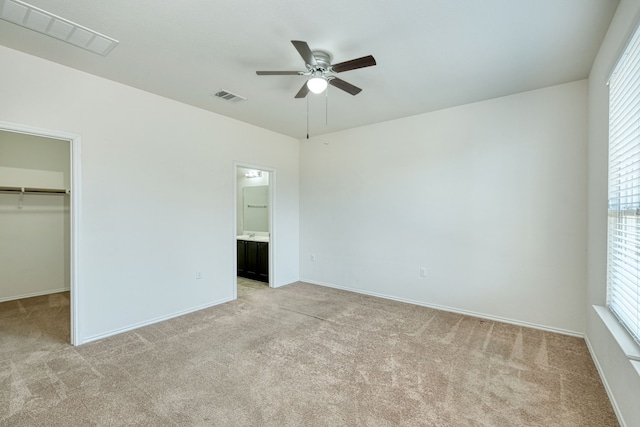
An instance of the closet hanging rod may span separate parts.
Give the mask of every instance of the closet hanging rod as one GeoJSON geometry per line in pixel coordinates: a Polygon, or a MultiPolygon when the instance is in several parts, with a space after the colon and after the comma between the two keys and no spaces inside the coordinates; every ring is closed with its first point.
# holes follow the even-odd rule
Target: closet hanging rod
{"type": "Polygon", "coordinates": [[[4,187],[0,186],[0,193],[11,194],[34,194],[49,195],[66,194],[70,194],[70,190],[60,189],[30,188],[32,187],[4,187]]]}

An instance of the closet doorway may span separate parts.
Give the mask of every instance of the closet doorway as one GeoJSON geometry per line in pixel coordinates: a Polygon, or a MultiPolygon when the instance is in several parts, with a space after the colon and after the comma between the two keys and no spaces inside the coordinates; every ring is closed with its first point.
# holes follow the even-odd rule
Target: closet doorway
{"type": "Polygon", "coordinates": [[[79,138],[73,136],[18,126],[0,122],[0,302],[4,313],[15,327],[16,331],[12,334],[18,346],[20,340],[42,339],[48,341],[78,344],[76,320],[77,295],[75,283],[77,276],[75,269],[77,214],[77,199],[74,195],[77,169],[74,165],[75,151],[79,150],[79,138]],[[29,328],[22,328],[22,316],[29,328]]]}
{"type": "Polygon", "coordinates": [[[235,176],[235,215],[236,221],[234,233],[236,279],[234,298],[238,298],[238,293],[249,292],[253,289],[257,289],[274,286],[274,250],[273,209],[275,170],[253,165],[236,163],[234,168],[235,176]]]}

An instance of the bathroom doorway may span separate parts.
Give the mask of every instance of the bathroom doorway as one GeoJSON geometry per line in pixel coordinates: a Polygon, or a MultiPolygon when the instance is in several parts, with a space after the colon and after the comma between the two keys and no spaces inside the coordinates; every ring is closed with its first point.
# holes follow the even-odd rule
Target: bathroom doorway
{"type": "Polygon", "coordinates": [[[271,169],[247,164],[235,164],[235,219],[236,279],[235,298],[256,290],[272,287],[274,282],[273,241],[273,187],[275,171],[271,169]]]}

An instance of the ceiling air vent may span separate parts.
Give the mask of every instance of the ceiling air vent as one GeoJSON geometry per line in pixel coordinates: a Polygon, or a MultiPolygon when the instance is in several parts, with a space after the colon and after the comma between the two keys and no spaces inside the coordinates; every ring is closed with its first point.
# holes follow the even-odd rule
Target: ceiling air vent
{"type": "Polygon", "coordinates": [[[0,19],[2,19],[74,45],[100,55],[105,56],[118,45],[118,41],[112,38],[36,7],[19,0],[0,0],[0,19]]]}
{"type": "Polygon", "coordinates": [[[214,96],[220,98],[229,102],[235,103],[247,100],[247,98],[241,96],[230,92],[225,90],[220,90],[220,91],[214,94],[214,96]]]}

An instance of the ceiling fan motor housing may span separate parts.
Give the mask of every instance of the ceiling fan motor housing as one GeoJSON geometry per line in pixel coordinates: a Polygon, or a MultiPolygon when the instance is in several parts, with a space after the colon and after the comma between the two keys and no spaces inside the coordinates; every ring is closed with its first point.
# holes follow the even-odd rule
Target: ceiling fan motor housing
{"type": "Polygon", "coordinates": [[[330,71],[332,57],[328,52],[320,50],[313,50],[312,53],[315,59],[317,64],[315,67],[311,65],[311,69],[314,70],[320,69],[323,71],[330,71]]]}

